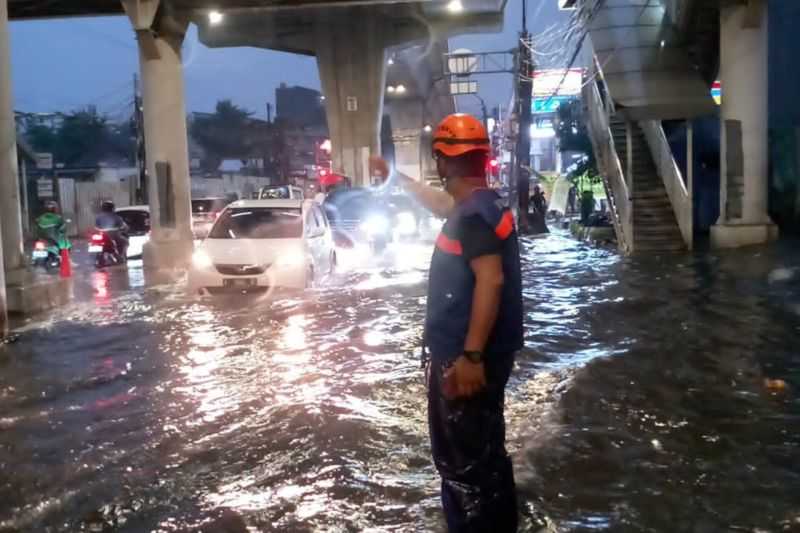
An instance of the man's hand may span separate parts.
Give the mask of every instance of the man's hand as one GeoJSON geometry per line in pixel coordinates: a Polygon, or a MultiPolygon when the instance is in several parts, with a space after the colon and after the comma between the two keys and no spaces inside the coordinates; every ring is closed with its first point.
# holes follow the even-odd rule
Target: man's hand
{"type": "Polygon", "coordinates": [[[457,358],[451,367],[444,371],[442,392],[446,399],[466,398],[470,397],[477,393],[486,386],[486,379],[484,366],[483,362],[478,363],[474,363],[466,357],[462,355],[457,358]]]}

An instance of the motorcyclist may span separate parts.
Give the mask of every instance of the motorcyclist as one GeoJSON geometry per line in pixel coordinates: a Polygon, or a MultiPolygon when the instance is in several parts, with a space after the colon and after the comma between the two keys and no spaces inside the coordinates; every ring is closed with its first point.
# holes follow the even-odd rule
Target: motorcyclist
{"type": "Polygon", "coordinates": [[[115,212],[115,205],[113,201],[109,200],[104,200],[101,204],[101,212],[96,216],[95,227],[108,235],[115,244],[117,250],[123,259],[127,257],[128,237],[129,228],[122,218],[115,212]]]}
{"type": "Polygon", "coordinates": [[[45,212],[35,219],[36,227],[37,237],[42,240],[61,249],[71,249],[71,244],[66,234],[66,222],[60,213],[59,203],[51,200],[46,202],[44,206],[45,212]]]}

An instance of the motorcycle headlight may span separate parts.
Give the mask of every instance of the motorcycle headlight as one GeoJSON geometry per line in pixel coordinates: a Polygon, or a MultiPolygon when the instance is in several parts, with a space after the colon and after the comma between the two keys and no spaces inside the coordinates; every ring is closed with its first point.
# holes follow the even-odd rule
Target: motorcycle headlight
{"type": "Polygon", "coordinates": [[[195,267],[199,269],[208,269],[213,266],[213,262],[210,256],[203,250],[199,250],[194,253],[192,258],[192,262],[195,267]]]}
{"type": "Polygon", "coordinates": [[[369,235],[377,235],[385,233],[390,228],[389,220],[384,215],[372,215],[365,220],[361,225],[361,229],[369,235]]]}

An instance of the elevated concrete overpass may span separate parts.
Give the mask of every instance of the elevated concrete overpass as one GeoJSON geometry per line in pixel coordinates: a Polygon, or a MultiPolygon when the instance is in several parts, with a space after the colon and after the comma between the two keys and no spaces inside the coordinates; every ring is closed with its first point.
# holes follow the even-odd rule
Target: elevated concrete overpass
{"type": "Polygon", "coordinates": [[[0,187],[0,220],[3,268],[0,272],[0,337],[6,326],[6,280],[13,285],[12,292],[24,286],[25,270],[16,155],[16,136],[12,103],[8,21],[72,17],[127,15],[136,34],[140,61],[147,160],[149,201],[152,219],[151,243],[145,248],[145,266],[153,268],[173,268],[188,264],[192,251],[189,168],[181,48],[189,22],[197,23],[201,41],[212,47],[251,46],[317,56],[333,148],[332,159],[336,171],[352,177],[356,183],[368,183],[367,157],[380,153],[380,131],[386,75],[387,50],[404,44],[440,42],[453,34],[500,30],[506,0],[462,0],[454,5],[447,0],[9,0],[0,0],[0,187]]]}

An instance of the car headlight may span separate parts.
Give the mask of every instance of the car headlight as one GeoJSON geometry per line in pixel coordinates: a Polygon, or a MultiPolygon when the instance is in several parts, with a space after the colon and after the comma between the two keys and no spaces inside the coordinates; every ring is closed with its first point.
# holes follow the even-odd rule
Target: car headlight
{"type": "Polygon", "coordinates": [[[301,251],[297,250],[285,252],[278,256],[275,262],[276,266],[287,267],[300,267],[304,265],[305,261],[305,255],[301,251]]]}
{"type": "Polygon", "coordinates": [[[198,250],[193,254],[192,258],[192,262],[195,268],[204,270],[213,267],[213,262],[210,256],[203,250],[198,250]]]}
{"type": "Polygon", "coordinates": [[[389,221],[384,215],[373,215],[369,217],[360,225],[361,229],[369,235],[377,235],[386,233],[390,226],[389,221]]]}
{"type": "Polygon", "coordinates": [[[402,235],[407,235],[414,234],[417,230],[417,223],[416,218],[413,213],[409,212],[401,212],[397,214],[397,231],[402,235]]]}

